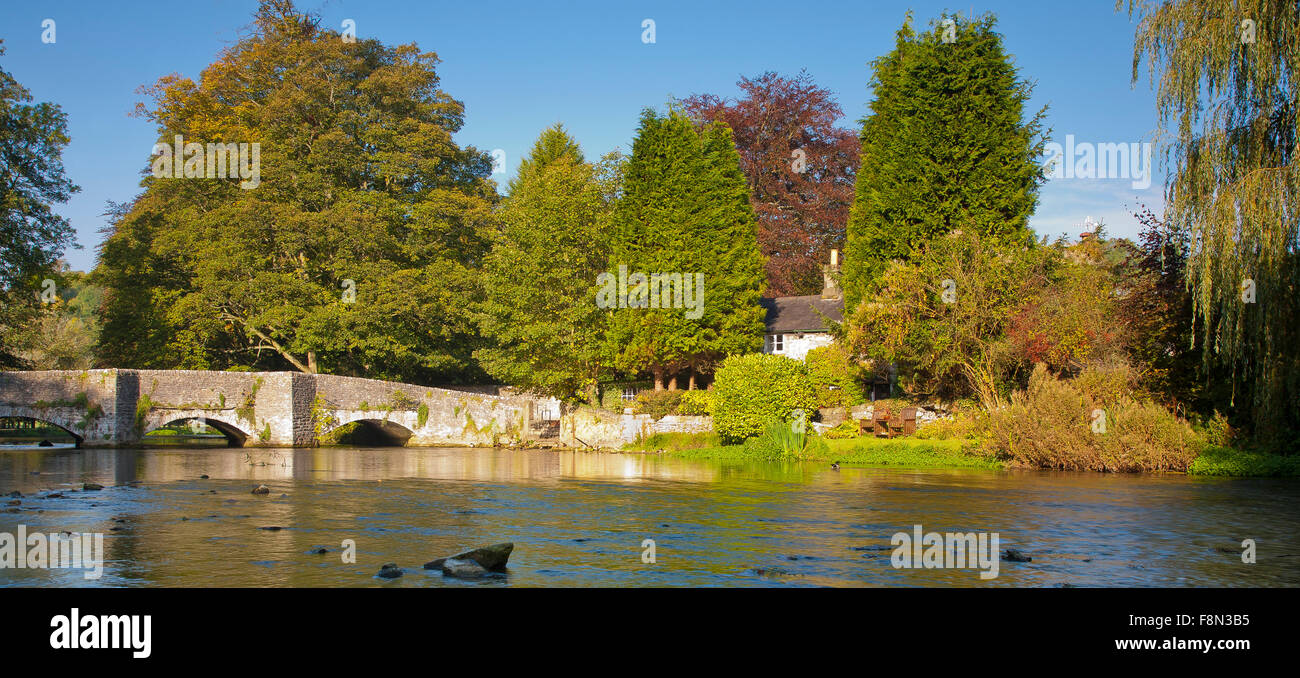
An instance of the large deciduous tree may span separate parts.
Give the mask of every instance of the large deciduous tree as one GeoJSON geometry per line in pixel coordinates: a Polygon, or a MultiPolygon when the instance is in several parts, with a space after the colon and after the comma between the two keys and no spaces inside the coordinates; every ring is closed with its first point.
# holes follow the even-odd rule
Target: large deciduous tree
{"type": "MultiPolygon", "coordinates": [[[[177,136],[212,155],[216,144],[244,144],[241,169],[260,167],[260,179],[146,177],[144,192],[118,221],[102,252],[99,278],[108,288],[102,345],[126,366],[213,368],[247,365],[420,381],[472,379],[478,370],[470,355],[479,342],[471,310],[481,293],[477,270],[488,248],[487,230],[496,193],[489,179],[490,157],[451,139],[462,126],[464,106],[439,89],[436,56],[411,45],[387,46],[375,40],[346,41],[286,0],[262,0],[250,34],[222,52],[196,82],[180,76],[166,76],[149,90],[153,104],[140,112],[158,125],[160,143],[170,145],[177,136]],[[260,156],[248,162],[252,144],[260,144],[260,156]]],[[[192,160],[188,147],[175,163],[192,160]]]]}
{"type": "Polygon", "coordinates": [[[848,228],[844,273],[845,301],[851,309],[877,280],[892,259],[908,260],[927,240],[959,228],[996,238],[1015,238],[1025,233],[1043,178],[1041,121],[1044,109],[1025,121],[1025,105],[1031,93],[1030,83],[1020,80],[990,16],[971,20],[949,14],[920,34],[913,29],[910,15],[897,34],[895,49],[873,63],[871,114],[862,120],[860,165],[848,228]]]}
{"type": "Polygon", "coordinates": [[[643,114],[622,181],[622,196],[616,209],[614,245],[601,295],[613,313],[607,338],[617,368],[628,373],[650,373],[658,390],[670,379],[668,386],[675,389],[677,375],[686,371],[693,388],[696,373],[709,371],[727,355],[756,351],[762,344],[764,310],[759,303],[764,285],[764,260],[758,245],[756,223],[730,129],[720,122],[698,129],[679,109],[662,116],[647,108],[643,114]]]}
{"type": "MultiPolygon", "coordinates": [[[[0,68],[0,368],[25,366],[25,361],[17,355],[17,341],[23,327],[37,316],[37,294],[42,276],[54,273],[56,264],[65,249],[73,244],[74,232],[68,220],[52,211],[52,205],[66,202],[78,188],[67,179],[62,162],[62,152],[69,142],[66,116],[57,105],[44,102],[33,104],[31,93],[4,70],[0,68]]],[[[0,45],[0,57],[5,53],[0,45]]]]}
{"type": "Polygon", "coordinates": [[[827,264],[829,249],[842,249],[860,151],[853,131],[834,125],[843,114],[831,91],[817,86],[808,73],[802,72],[791,78],[768,72],[754,78],[742,78],[737,84],[743,95],[731,100],[711,94],[696,94],[683,101],[684,109],[702,125],[719,120],[730,126],[750,192],[750,200],[759,225],[759,244],[767,260],[768,296],[814,295],[822,290],[822,266],[827,264]]]}
{"type": "Polygon", "coordinates": [[[1166,188],[1166,218],[1175,229],[1189,233],[1188,279],[1193,292],[1194,316],[1206,363],[1230,368],[1236,409],[1249,415],[1257,436],[1266,441],[1293,441],[1300,428],[1300,270],[1300,6],[1293,0],[1168,0],[1161,2],[1119,0],[1137,20],[1133,76],[1136,82],[1142,61],[1147,61],[1156,87],[1157,110],[1171,142],[1168,150],[1173,172],[1166,188]]]}

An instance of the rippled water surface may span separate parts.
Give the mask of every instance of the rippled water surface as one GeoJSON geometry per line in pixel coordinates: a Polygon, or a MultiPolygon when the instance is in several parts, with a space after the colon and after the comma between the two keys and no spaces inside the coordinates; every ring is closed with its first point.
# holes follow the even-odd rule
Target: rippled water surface
{"type": "Polygon", "coordinates": [[[737,463],[611,453],[414,448],[262,450],[212,448],[127,450],[0,450],[0,492],[27,495],[0,515],[0,532],[104,532],[106,562],[103,578],[87,582],[79,571],[0,569],[2,586],[838,586],[1295,586],[1300,584],[1300,542],[1294,532],[1300,515],[1300,483],[1279,479],[1205,479],[1176,476],[829,467],[822,464],[737,463]],[[975,570],[896,569],[890,565],[890,536],[919,524],[928,532],[998,532],[1002,547],[1019,549],[1034,559],[1027,563],[1000,562],[998,578],[983,582],[975,570]],[[460,582],[421,568],[423,562],[471,547],[506,541],[516,543],[505,577],[460,582]],[[406,569],[406,576],[390,581],[374,577],[381,563],[392,561],[406,569]],[[1257,542],[1257,563],[1242,564],[1240,542],[1249,537],[1257,542]],[[356,563],[341,562],[340,544],[355,539],[356,563]],[[644,539],[654,539],[656,563],[642,563],[644,539]],[[86,482],[103,484],[102,491],[66,492],[86,482]],[[271,487],[269,496],[249,493],[259,483],[271,487]],[[64,498],[43,498],[50,491],[64,491],[64,498]]]}

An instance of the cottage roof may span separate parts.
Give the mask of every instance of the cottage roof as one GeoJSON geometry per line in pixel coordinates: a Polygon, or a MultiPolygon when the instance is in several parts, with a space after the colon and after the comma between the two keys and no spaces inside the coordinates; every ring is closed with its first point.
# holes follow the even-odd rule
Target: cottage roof
{"type": "Polygon", "coordinates": [[[765,321],[767,333],[812,332],[824,332],[828,330],[821,315],[839,323],[843,319],[844,299],[840,298],[825,299],[820,295],[767,298],[762,299],[761,303],[767,311],[765,321]]]}

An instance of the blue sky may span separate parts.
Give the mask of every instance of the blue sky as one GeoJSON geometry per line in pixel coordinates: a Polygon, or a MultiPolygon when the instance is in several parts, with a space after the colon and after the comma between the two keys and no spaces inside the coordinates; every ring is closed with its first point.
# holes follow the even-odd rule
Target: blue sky
{"type": "MultiPolygon", "coordinates": [[[[699,92],[735,96],[737,79],[771,70],[790,75],[806,68],[818,84],[835,92],[846,115],[841,124],[855,129],[870,100],[868,62],[892,49],[894,35],[909,8],[920,26],[947,10],[993,14],[1022,77],[1036,82],[1033,109],[1048,105],[1047,124],[1061,143],[1071,134],[1078,142],[1130,144],[1155,141],[1154,94],[1145,73],[1135,88],[1131,83],[1133,23],[1108,0],[1069,3],[1026,1],[978,3],[801,0],[794,2],[696,0],[692,2],[474,2],[300,0],[298,7],[319,12],[325,25],[338,29],[346,18],[354,20],[359,38],[375,37],[389,44],[414,42],[439,54],[443,90],[466,104],[466,124],[456,140],[485,150],[504,149],[508,173],[494,176],[502,187],[542,128],[563,121],[591,159],[617,147],[629,151],[640,109],[699,92]],[[655,21],[655,43],[642,43],[643,20],[655,21]]],[[[172,72],[195,78],[250,23],[256,0],[221,0],[21,3],[9,0],[0,9],[0,35],[7,50],[0,63],[39,100],[57,103],[67,112],[72,141],[64,153],[65,169],[82,191],[57,211],[71,219],[83,249],[69,251],[66,258],[76,270],[92,267],[106,200],[126,201],[135,195],[157,133],[148,121],[128,116],[142,96],[136,90],[172,72]],[[55,43],[42,43],[42,21],[55,20],[55,43]]],[[[1156,146],[1151,187],[1139,191],[1126,179],[1059,178],[1045,185],[1031,226],[1042,235],[1077,234],[1086,217],[1105,221],[1112,235],[1133,236],[1138,228],[1128,209],[1141,202],[1161,211],[1163,178],[1156,146]]]]}

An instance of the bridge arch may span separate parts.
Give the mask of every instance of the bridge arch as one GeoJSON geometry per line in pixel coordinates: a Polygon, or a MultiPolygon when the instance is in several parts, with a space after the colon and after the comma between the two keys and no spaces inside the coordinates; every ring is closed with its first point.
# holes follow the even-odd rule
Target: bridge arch
{"type": "Polygon", "coordinates": [[[345,442],[350,445],[382,447],[403,447],[414,435],[414,431],[403,424],[387,419],[374,417],[373,413],[369,416],[355,416],[341,422],[322,436],[324,442],[345,442]]]}
{"type": "Polygon", "coordinates": [[[78,431],[83,425],[84,414],[78,411],[64,411],[73,409],[60,407],[48,408],[36,408],[6,405],[0,404],[0,419],[7,418],[19,418],[32,420],[58,428],[73,438],[76,447],[80,448],[85,439],[84,434],[78,431]]]}
{"type": "Polygon", "coordinates": [[[145,417],[145,424],[141,433],[142,438],[150,432],[174,423],[199,420],[226,436],[228,447],[243,447],[251,435],[235,418],[224,413],[201,410],[188,411],[178,410],[154,410],[145,417]]]}

